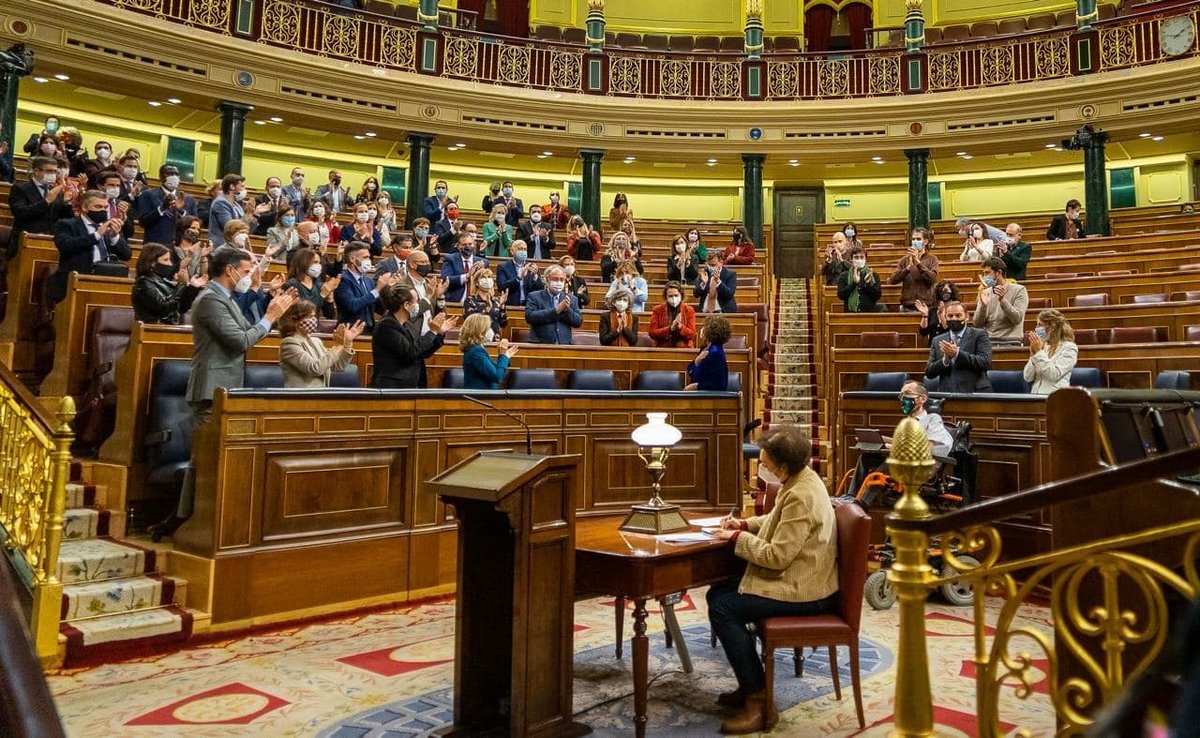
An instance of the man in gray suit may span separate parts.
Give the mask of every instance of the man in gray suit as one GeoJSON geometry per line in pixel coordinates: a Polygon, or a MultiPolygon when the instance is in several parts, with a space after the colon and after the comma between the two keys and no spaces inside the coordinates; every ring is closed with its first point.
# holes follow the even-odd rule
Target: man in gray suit
{"type": "Polygon", "coordinates": [[[950,393],[971,394],[977,392],[991,392],[992,388],[986,373],[991,367],[991,342],[986,331],[966,325],[966,311],[961,302],[954,301],[947,304],[945,314],[948,331],[934,338],[925,372],[927,378],[939,380],[934,391],[950,393]]]}
{"type": "MultiPolygon", "coordinates": [[[[246,352],[269,332],[273,323],[298,299],[296,291],[291,289],[275,298],[267,305],[263,317],[253,326],[246,320],[240,308],[233,300],[234,293],[245,293],[249,288],[255,266],[252,255],[239,249],[226,248],[216,250],[211,257],[208,285],[195,300],[191,309],[193,329],[193,358],[186,394],[196,427],[211,421],[214,392],[220,388],[240,388],[243,384],[246,352]]],[[[150,529],[153,541],[170,534],[192,515],[195,493],[194,465],[189,465],[184,478],[178,510],[174,515],[150,529]]]]}
{"type": "Polygon", "coordinates": [[[330,170],[328,184],[319,185],[315,193],[315,198],[324,202],[329,207],[331,214],[335,215],[353,205],[353,199],[348,187],[342,187],[342,176],[339,170],[330,170]]]}

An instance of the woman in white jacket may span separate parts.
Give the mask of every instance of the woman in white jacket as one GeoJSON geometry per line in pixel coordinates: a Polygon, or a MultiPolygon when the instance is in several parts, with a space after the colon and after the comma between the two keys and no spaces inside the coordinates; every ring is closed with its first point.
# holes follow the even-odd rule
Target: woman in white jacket
{"type": "Polygon", "coordinates": [[[994,242],[990,239],[985,237],[985,231],[982,223],[972,223],[969,227],[969,231],[959,258],[959,262],[978,263],[984,262],[993,256],[994,248],[994,242]]]}
{"type": "Polygon", "coordinates": [[[1032,385],[1031,390],[1033,394],[1047,395],[1059,388],[1069,385],[1071,372],[1077,363],[1078,348],[1074,341],[1074,332],[1061,312],[1049,307],[1039,313],[1035,330],[1027,334],[1029,343],[1030,356],[1024,368],[1024,379],[1032,385]]]}

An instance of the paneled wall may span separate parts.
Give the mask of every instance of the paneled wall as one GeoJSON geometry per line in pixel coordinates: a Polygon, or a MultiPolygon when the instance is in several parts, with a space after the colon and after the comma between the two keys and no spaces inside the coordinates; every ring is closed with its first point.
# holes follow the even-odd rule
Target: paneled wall
{"type": "MultiPolygon", "coordinates": [[[[1068,0],[924,0],[923,11],[927,23],[936,25],[959,24],[1016,16],[1025,16],[1049,12],[1053,13],[1074,8],[1076,4],[1068,0]]],[[[904,0],[874,0],[876,26],[892,26],[902,24],[906,13],[904,0]]]]}
{"type": "MultiPolygon", "coordinates": [[[[691,0],[687,3],[669,2],[645,2],[641,0],[607,0],[605,6],[606,30],[616,32],[667,33],[709,35],[737,35],[743,32],[745,16],[745,3],[738,0],[691,0]]],[[[530,25],[584,26],[588,9],[586,0],[530,0],[530,25]]],[[[786,33],[795,35],[801,32],[803,23],[800,2],[764,2],[764,26],[768,33],[786,33]]]]}

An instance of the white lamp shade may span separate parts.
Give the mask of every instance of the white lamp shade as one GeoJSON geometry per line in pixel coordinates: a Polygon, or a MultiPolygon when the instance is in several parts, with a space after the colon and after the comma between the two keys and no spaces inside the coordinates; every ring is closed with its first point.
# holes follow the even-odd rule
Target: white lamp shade
{"type": "Polygon", "coordinates": [[[647,413],[647,423],[640,426],[633,431],[631,435],[632,440],[640,447],[672,447],[681,440],[682,434],[680,430],[671,425],[666,421],[667,413],[663,412],[647,413]]]}

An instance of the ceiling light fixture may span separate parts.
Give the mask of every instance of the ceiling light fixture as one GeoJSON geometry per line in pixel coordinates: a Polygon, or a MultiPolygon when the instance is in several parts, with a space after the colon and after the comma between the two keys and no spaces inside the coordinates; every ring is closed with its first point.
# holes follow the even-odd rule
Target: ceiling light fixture
{"type": "Polygon", "coordinates": [[[965,154],[961,157],[965,160],[970,160],[974,158],[973,155],[967,154],[965,154]]]}
{"type": "Polygon", "coordinates": [[[357,140],[364,140],[366,136],[359,134],[361,135],[354,135],[354,139],[357,140]]]}
{"type": "Polygon", "coordinates": [[[46,77],[37,76],[33,78],[33,80],[38,83],[45,83],[49,81],[46,77]]]}
{"type": "Polygon", "coordinates": [[[1148,132],[1144,132],[1140,134],[1139,135],[1140,138],[1149,138],[1153,135],[1152,134],[1148,132]]]}
{"type": "Polygon", "coordinates": [[[1156,141],[1154,142],[1159,142],[1164,140],[1164,136],[1159,135],[1157,136],[1153,136],[1151,140],[1156,141]]]}
{"type": "Polygon", "coordinates": [[[960,152],[956,152],[956,156],[957,156],[961,157],[966,156],[967,152],[963,151],[958,151],[960,152]]]}
{"type": "Polygon", "coordinates": [[[283,121],[282,117],[278,116],[272,116],[268,119],[272,122],[277,123],[282,123],[283,121]]]}
{"type": "Polygon", "coordinates": [[[152,107],[159,107],[163,104],[162,103],[158,101],[150,100],[152,101],[148,101],[148,105],[152,107]]]}
{"type": "Polygon", "coordinates": [[[54,75],[55,79],[62,81],[67,81],[71,78],[66,74],[62,73],[58,73],[54,75]]]}
{"type": "Polygon", "coordinates": [[[1058,145],[1054,143],[1049,143],[1045,145],[1046,150],[1047,149],[1055,149],[1058,145]]]}
{"type": "Polygon", "coordinates": [[[267,121],[261,120],[257,120],[253,121],[255,125],[265,125],[267,121]]]}
{"type": "Polygon", "coordinates": [[[173,97],[166,99],[168,103],[176,105],[181,104],[181,99],[173,97]]]}
{"type": "Polygon", "coordinates": [[[372,131],[366,131],[363,135],[368,138],[372,138],[376,137],[376,133],[372,131]]]}
{"type": "Polygon", "coordinates": [[[543,151],[541,156],[547,157],[552,156],[554,152],[550,151],[543,151]]]}
{"type": "Polygon", "coordinates": [[[788,163],[793,165],[798,164],[798,159],[790,159],[788,163]]]}
{"type": "Polygon", "coordinates": [[[466,148],[466,144],[464,143],[457,143],[456,142],[455,147],[460,148],[466,148]]]}

